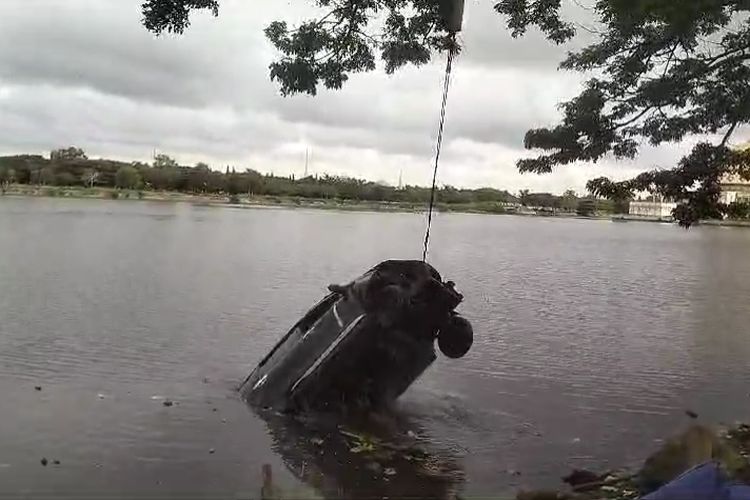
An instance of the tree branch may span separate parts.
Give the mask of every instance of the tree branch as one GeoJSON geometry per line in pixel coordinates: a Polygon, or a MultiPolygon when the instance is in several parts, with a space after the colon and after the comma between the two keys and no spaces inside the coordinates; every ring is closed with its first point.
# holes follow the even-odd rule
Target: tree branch
{"type": "Polygon", "coordinates": [[[625,122],[616,125],[614,129],[619,129],[627,126],[631,124],[641,118],[649,111],[655,108],[654,107],[653,105],[652,105],[645,108],[639,113],[635,116],[625,122]]]}
{"type": "Polygon", "coordinates": [[[731,125],[728,130],[725,134],[720,144],[723,148],[735,130],[739,122],[739,121],[735,120],[731,125]]]}

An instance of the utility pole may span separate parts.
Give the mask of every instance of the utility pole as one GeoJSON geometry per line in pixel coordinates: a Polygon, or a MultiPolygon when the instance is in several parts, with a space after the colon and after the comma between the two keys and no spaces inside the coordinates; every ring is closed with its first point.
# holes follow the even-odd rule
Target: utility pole
{"type": "Polygon", "coordinates": [[[305,164],[304,177],[305,178],[309,177],[308,176],[309,158],[309,148],[306,148],[305,164]]]}

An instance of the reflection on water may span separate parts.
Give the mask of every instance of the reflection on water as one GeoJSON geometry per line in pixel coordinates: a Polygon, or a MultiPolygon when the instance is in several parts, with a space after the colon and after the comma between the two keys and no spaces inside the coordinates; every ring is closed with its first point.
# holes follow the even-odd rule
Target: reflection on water
{"type": "MultiPolygon", "coordinates": [[[[356,498],[364,492],[370,497],[455,499],[464,482],[464,474],[457,459],[447,450],[433,450],[420,435],[423,431],[418,425],[396,414],[373,415],[365,420],[342,422],[332,417],[294,417],[265,412],[263,418],[267,423],[273,442],[273,449],[296,478],[308,485],[325,498],[356,498]]],[[[270,498],[269,492],[281,496],[298,496],[296,492],[285,491],[271,481],[272,471],[270,465],[264,465],[264,478],[263,493],[270,498]]]]}
{"type": "Polygon", "coordinates": [[[324,294],[327,283],[345,282],[384,258],[420,258],[424,222],[421,215],[218,209],[181,203],[0,198],[0,494],[149,497],[258,498],[266,465],[276,486],[331,497],[340,490],[353,497],[391,496],[420,489],[445,497],[457,490],[465,496],[505,496],[521,486],[553,486],[573,467],[603,468],[638,465],[657,440],[685,423],[687,407],[709,422],[746,420],[750,374],[746,369],[750,348],[750,230],[705,227],[686,231],[667,225],[441,214],[434,225],[431,260],[445,278],[455,281],[466,297],[461,312],[475,325],[474,349],[462,360],[439,359],[397,404],[401,432],[412,429],[440,473],[420,475],[418,464],[397,464],[397,474],[385,478],[366,456],[344,449],[351,443],[334,440],[319,458],[305,431],[260,419],[236,396],[235,387],[285,331],[324,294]],[[166,408],[159,397],[177,402],[166,408]]]}

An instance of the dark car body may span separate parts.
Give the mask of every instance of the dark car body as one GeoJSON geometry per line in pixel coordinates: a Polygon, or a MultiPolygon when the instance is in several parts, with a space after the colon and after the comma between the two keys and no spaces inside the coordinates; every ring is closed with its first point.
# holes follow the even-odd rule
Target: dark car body
{"type": "Polygon", "coordinates": [[[469,350],[473,335],[469,323],[454,312],[462,298],[451,282],[443,282],[438,272],[428,264],[420,261],[385,261],[347,285],[328,287],[333,291],[307,312],[261,361],[240,387],[241,394],[252,405],[283,410],[334,410],[365,409],[386,405],[400,396],[436,359],[434,340],[438,339],[441,349],[452,358],[460,357],[469,350]]]}

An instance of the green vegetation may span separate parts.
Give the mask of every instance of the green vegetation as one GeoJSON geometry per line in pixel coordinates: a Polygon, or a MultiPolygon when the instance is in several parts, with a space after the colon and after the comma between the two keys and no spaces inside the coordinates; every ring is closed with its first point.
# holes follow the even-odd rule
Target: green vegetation
{"type": "MultiPolygon", "coordinates": [[[[560,166],[609,158],[635,158],[643,145],[656,146],[698,136],[701,141],[672,169],[648,171],[622,183],[599,177],[588,184],[590,192],[618,201],[645,190],[681,202],[674,215],[685,227],[700,219],[722,218],[729,208],[719,201],[719,181],[726,172],[750,179],[750,152],[729,150],[728,142],[735,130],[750,122],[750,40],[749,3],[745,0],[694,0],[666,1],[644,0],[597,0],[587,10],[591,18],[590,27],[566,20],[560,0],[495,0],[494,9],[505,18],[508,29],[514,37],[523,36],[529,29],[541,31],[553,45],[568,42],[583,28],[591,44],[569,53],[559,67],[590,76],[579,95],[561,105],[563,117],[559,125],[527,131],[524,141],[526,148],[544,151],[538,156],[517,161],[521,172],[547,173],[560,166]]],[[[320,16],[290,27],[286,21],[271,22],[265,34],[281,55],[270,67],[270,77],[279,83],[281,94],[316,93],[320,85],[330,89],[340,89],[353,73],[376,70],[378,57],[389,74],[408,64],[422,65],[453,43],[444,14],[445,1],[343,0],[308,0],[323,10],[320,16]]],[[[148,0],[143,3],[144,25],[149,31],[182,33],[188,26],[192,9],[208,9],[218,16],[220,0],[148,0]]]]}
{"type": "Polygon", "coordinates": [[[596,208],[595,202],[592,200],[580,200],[577,204],[576,213],[580,216],[584,216],[588,217],[594,215],[596,208]]]}
{"type": "MultiPolygon", "coordinates": [[[[135,167],[126,164],[118,169],[115,175],[115,186],[119,188],[133,189],[139,186],[141,182],[141,175],[135,167]]],[[[69,185],[72,183],[67,183],[64,185],[69,185]]],[[[72,178],[71,174],[68,175],[72,178]]]]}
{"type": "MultiPolygon", "coordinates": [[[[199,164],[193,167],[182,166],[166,155],[157,155],[153,165],[136,162],[129,163],[104,159],[90,159],[82,154],[75,158],[53,155],[54,159],[48,159],[41,156],[27,155],[0,157],[0,182],[6,187],[12,183],[37,186],[78,186],[91,189],[95,187],[130,189],[142,189],[148,191],[170,191],[193,194],[218,194],[227,196],[237,203],[241,194],[256,196],[289,197],[307,199],[423,203],[429,202],[429,189],[415,186],[399,188],[352,178],[324,175],[301,178],[264,175],[250,168],[240,173],[228,166],[224,172],[213,170],[206,164],[199,164]]],[[[477,204],[515,204],[519,199],[508,192],[490,188],[471,190],[443,186],[438,193],[438,202],[446,205],[477,204]]]]}
{"type": "Polygon", "coordinates": [[[54,150],[50,154],[50,159],[54,161],[71,160],[84,160],[88,158],[84,151],[80,148],[72,147],[54,150]]]}
{"type": "Polygon", "coordinates": [[[727,206],[727,215],[729,219],[736,220],[750,220],[750,201],[743,200],[741,201],[737,201],[732,203],[727,206]]]}
{"type": "MultiPolygon", "coordinates": [[[[49,159],[36,155],[0,156],[0,187],[4,194],[13,183],[15,194],[40,195],[67,197],[97,197],[151,199],[191,200],[210,203],[227,202],[234,204],[259,204],[364,210],[397,210],[416,211],[424,209],[430,198],[430,188],[415,186],[395,187],[353,178],[324,175],[301,178],[265,175],[251,169],[239,172],[228,166],[223,173],[201,163],[193,167],[182,166],[167,155],[157,155],[152,165],[136,162],[129,163],[104,159],[89,159],[81,149],[71,147],[51,154],[49,159]]],[[[547,193],[532,193],[525,189],[517,197],[507,191],[492,188],[462,189],[442,185],[436,195],[437,209],[443,211],[490,213],[514,213],[523,207],[541,214],[575,214],[582,200],[571,190],[560,196],[547,193]]],[[[591,209],[587,214],[611,213],[615,208],[608,200],[589,200],[591,209]]]]}
{"type": "Polygon", "coordinates": [[[5,194],[8,188],[16,179],[15,170],[11,168],[7,167],[0,167],[0,193],[5,194]]]}

